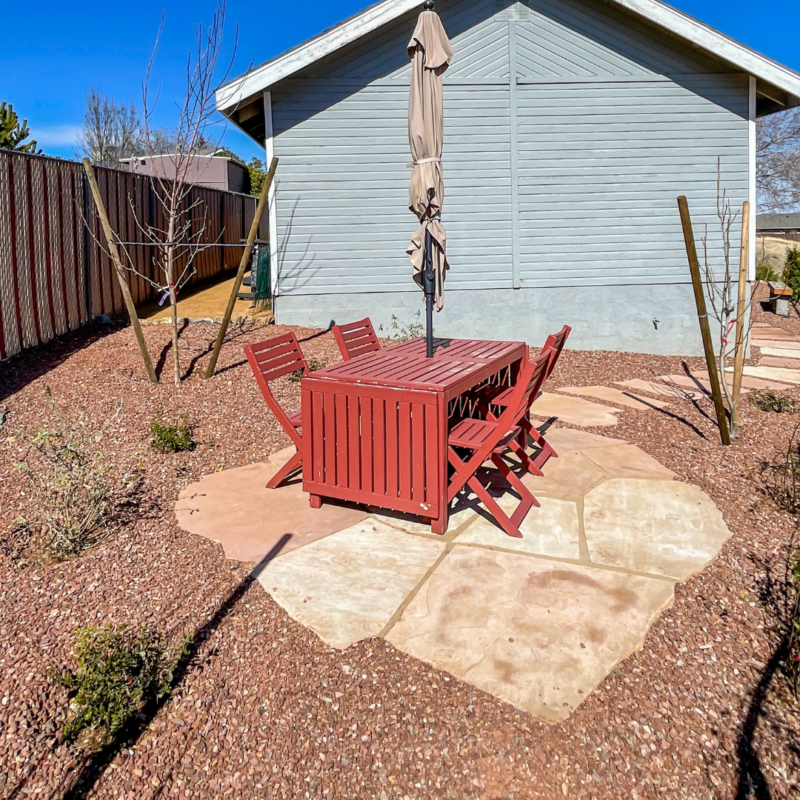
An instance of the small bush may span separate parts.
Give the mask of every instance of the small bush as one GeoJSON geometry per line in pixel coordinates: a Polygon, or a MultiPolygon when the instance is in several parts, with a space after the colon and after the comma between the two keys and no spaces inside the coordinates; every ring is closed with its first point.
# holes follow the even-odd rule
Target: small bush
{"type": "Polygon", "coordinates": [[[749,394],[749,402],[761,410],[767,412],[783,413],[788,412],[794,412],[795,408],[795,403],[793,399],[785,395],[779,394],[770,388],[763,390],[752,390],[749,394]]]}
{"type": "Polygon", "coordinates": [[[762,463],[761,471],[764,482],[764,492],[778,507],[793,514],[800,513],[800,445],[798,445],[797,436],[800,426],[796,426],[793,432],[784,455],[775,463],[762,463]]]}
{"type": "MultiPolygon", "coordinates": [[[[74,641],[74,657],[78,665],[74,671],[53,668],[51,675],[53,682],[69,690],[70,704],[63,734],[67,742],[79,741],[79,745],[92,752],[113,743],[119,734],[135,716],[170,693],[173,673],[182,653],[170,654],[161,636],[144,629],[134,632],[123,626],[88,627],[77,629],[74,641]]],[[[187,653],[191,638],[186,638],[182,652],[187,653]]]]}
{"type": "MultiPolygon", "coordinates": [[[[401,322],[396,315],[392,315],[392,321],[389,330],[388,338],[396,341],[403,342],[422,336],[426,330],[420,319],[422,313],[418,310],[415,314],[413,320],[407,324],[401,322]]],[[[379,328],[379,332],[383,331],[382,324],[379,328]]]]}
{"type": "Polygon", "coordinates": [[[188,422],[188,415],[184,414],[179,422],[171,422],[166,420],[159,414],[150,421],[151,440],[151,447],[158,452],[167,453],[174,453],[195,450],[196,443],[192,436],[191,428],[188,422]]]}
{"type": "Polygon", "coordinates": [[[793,585],[793,599],[788,622],[789,628],[787,650],[787,673],[793,693],[797,696],[800,685],[800,557],[793,553],[790,562],[790,568],[793,585]]]}
{"type": "Polygon", "coordinates": [[[756,269],[756,279],[765,282],[777,281],[781,280],[781,274],[776,271],[770,264],[759,264],[756,269]]]}
{"type": "Polygon", "coordinates": [[[787,254],[783,276],[783,280],[793,291],[792,301],[796,303],[800,298],[800,250],[796,248],[792,248],[787,254]]]}
{"type": "MultiPolygon", "coordinates": [[[[328,365],[328,359],[319,359],[312,357],[305,360],[309,371],[310,372],[314,372],[328,365]]],[[[299,382],[304,376],[304,372],[302,368],[288,374],[289,381],[294,382],[299,382]]]]}
{"type": "Polygon", "coordinates": [[[59,561],[76,556],[104,541],[118,528],[129,510],[136,507],[141,480],[139,475],[116,476],[114,469],[102,453],[90,453],[88,435],[41,429],[33,438],[27,460],[15,464],[15,470],[28,476],[32,490],[25,495],[28,504],[24,514],[15,520],[14,528],[21,536],[20,540],[31,544],[30,550],[59,561]]]}

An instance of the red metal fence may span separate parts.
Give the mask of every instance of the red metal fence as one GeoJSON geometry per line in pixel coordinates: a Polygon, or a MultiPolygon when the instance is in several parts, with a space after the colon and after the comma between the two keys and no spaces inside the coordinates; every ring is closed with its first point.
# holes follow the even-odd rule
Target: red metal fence
{"type": "MultiPolygon", "coordinates": [[[[98,316],[124,313],[124,304],[110,260],[98,243],[103,236],[81,163],[0,150],[0,360],[87,323],[98,316]]],[[[194,185],[187,200],[196,225],[205,225],[201,242],[214,244],[196,256],[194,281],[204,281],[238,265],[243,248],[215,246],[219,244],[237,244],[247,236],[258,198],[194,185]]],[[[96,167],[98,182],[111,225],[121,241],[139,243],[128,248],[137,270],[155,281],[164,282],[154,263],[154,249],[136,222],[157,224],[163,213],[149,176],[96,167]]],[[[157,290],[146,280],[129,271],[128,276],[134,301],[139,305],[153,299],[157,290]]],[[[266,216],[262,221],[261,238],[266,238],[266,216]]]]}

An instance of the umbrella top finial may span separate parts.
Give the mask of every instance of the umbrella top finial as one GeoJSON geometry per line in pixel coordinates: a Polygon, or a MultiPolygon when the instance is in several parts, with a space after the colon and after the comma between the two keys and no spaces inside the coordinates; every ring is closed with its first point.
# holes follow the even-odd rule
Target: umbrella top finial
{"type": "Polygon", "coordinates": [[[434,1],[435,0],[426,0],[423,4],[423,9],[427,11],[433,11],[435,6],[434,1]]]}

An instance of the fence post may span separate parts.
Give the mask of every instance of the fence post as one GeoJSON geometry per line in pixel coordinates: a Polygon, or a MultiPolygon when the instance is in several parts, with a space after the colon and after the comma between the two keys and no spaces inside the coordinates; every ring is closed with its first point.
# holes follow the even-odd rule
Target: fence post
{"type": "Polygon", "coordinates": [[[83,218],[85,222],[83,231],[84,245],[84,286],[87,323],[92,321],[93,317],[91,279],[91,258],[90,245],[91,241],[89,228],[90,222],[89,188],[87,179],[85,174],[81,173],[81,178],[83,193],[83,218]]]}

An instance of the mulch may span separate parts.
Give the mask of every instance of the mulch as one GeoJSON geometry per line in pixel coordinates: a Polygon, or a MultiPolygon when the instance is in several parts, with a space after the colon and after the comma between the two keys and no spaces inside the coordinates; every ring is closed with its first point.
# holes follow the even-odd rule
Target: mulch
{"type": "MultiPolygon", "coordinates": [[[[624,410],[616,427],[597,431],[634,442],[684,479],[705,489],[721,510],[734,535],[704,572],[677,586],[675,604],[652,626],[643,648],[615,669],[564,724],[550,726],[375,639],[336,652],[288,616],[249,576],[251,565],[226,560],[219,545],[179,530],[172,510],[180,489],[205,473],[258,461],[289,443],[259,395],[240,347],[286,329],[243,324],[232,330],[212,381],[200,377],[218,327],[194,323],[181,332],[182,363],[189,375],[180,387],[170,386],[169,330],[156,326],[146,328],[148,343],[165,374],[157,387],[145,381],[130,328],[101,327],[80,331],[0,364],[0,405],[9,409],[0,437],[0,458],[8,468],[21,458],[27,439],[41,427],[84,424],[119,469],[144,473],[139,516],[103,545],[77,559],[52,565],[25,558],[7,532],[0,553],[0,797],[471,798],[789,798],[800,785],[800,709],[789,693],[777,662],[787,595],[785,568],[796,530],[795,520],[764,497],[761,467],[782,457],[799,416],[766,413],[744,402],[742,436],[730,449],[721,447],[709,402],[674,401],[662,412],[624,410]],[[68,666],[72,632],[81,625],[106,623],[145,625],[177,642],[190,632],[196,644],[170,699],[158,709],[145,729],[107,763],[88,762],[58,737],[66,714],[67,695],[48,678],[51,665],[68,666]],[[199,445],[193,452],[160,455],[149,448],[149,422],[158,411],[174,419],[186,412],[199,445]]],[[[632,354],[565,351],[552,385],[600,384],[682,371],[682,359],[632,354]]],[[[0,471],[0,524],[4,532],[26,508],[28,486],[19,473],[0,471]]],[[[334,339],[327,333],[295,328],[307,357],[338,360],[334,339]]],[[[286,381],[280,400],[292,409],[299,406],[299,384],[286,381]]],[[[800,321],[763,318],[800,334],[800,321]]]]}

